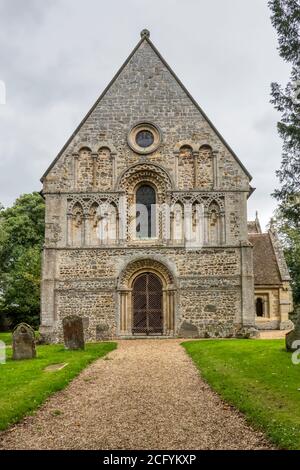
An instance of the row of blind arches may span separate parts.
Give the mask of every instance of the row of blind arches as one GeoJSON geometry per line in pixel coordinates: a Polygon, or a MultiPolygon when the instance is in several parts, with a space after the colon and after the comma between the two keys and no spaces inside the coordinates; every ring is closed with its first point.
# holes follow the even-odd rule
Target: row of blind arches
{"type": "MultiPolygon", "coordinates": [[[[104,202],[103,204],[93,203],[87,215],[84,214],[84,211],[79,201],[75,203],[69,216],[68,225],[68,243],[71,245],[93,245],[115,243],[120,239],[120,233],[125,234],[128,232],[129,238],[138,239],[160,238],[160,225],[158,216],[156,191],[150,184],[143,184],[137,188],[135,195],[135,218],[133,222],[133,230],[120,230],[120,225],[125,218],[120,217],[116,203],[104,202]]],[[[213,245],[221,244],[224,240],[224,222],[222,213],[218,203],[213,200],[206,211],[205,216],[205,220],[199,204],[196,202],[191,205],[191,211],[189,215],[191,226],[191,230],[195,232],[198,228],[203,231],[202,236],[204,242],[213,245]]],[[[187,226],[186,221],[187,217],[184,205],[180,202],[176,202],[172,207],[168,237],[175,242],[181,243],[186,237],[186,232],[187,226]]]]}

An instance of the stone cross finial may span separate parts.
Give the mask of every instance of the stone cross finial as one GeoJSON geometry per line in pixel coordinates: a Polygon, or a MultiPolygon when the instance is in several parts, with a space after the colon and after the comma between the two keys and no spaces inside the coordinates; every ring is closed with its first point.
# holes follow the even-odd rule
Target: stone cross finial
{"type": "Polygon", "coordinates": [[[145,29],[143,29],[140,34],[141,36],[141,38],[148,38],[150,37],[150,33],[149,30],[145,29]]]}

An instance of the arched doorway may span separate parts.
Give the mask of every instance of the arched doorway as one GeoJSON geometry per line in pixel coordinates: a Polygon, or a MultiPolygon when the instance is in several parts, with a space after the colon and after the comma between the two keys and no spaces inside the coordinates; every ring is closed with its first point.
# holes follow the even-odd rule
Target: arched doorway
{"type": "Polygon", "coordinates": [[[152,259],[146,259],[140,258],[129,263],[120,273],[118,281],[118,290],[119,294],[118,303],[119,318],[118,327],[119,336],[156,335],[160,335],[173,336],[176,330],[175,317],[176,302],[175,298],[176,294],[176,287],[173,276],[168,267],[159,261],[152,259]]]}
{"type": "Polygon", "coordinates": [[[135,334],[149,335],[154,334],[163,334],[162,293],[162,284],[158,276],[151,272],[146,272],[137,276],[133,283],[132,307],[133,315],[132,333],[135,334]]]}

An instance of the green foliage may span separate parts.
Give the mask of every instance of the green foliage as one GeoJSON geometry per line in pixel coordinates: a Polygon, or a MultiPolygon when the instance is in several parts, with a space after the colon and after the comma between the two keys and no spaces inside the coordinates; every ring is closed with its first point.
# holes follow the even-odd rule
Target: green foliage
{"type": "Polygon", "coordinates": [[[297,223],[287,217],[287,212],[280,208],[275,211],[275,216],[272,220],[280,238],[284,251],[285,257],[289,270],[292,279],[291,284],[293,292],[294,305],[300,305],[300,232],[297,223]]]}
{"type": "Polygon", "coordinates": [[[183,345],[200,370],[203,378],[219,393],[221,397],[244,413],[249,422],[265,432],[268,437],[279,447],[285,449],[300,449],[300,394],[299,390],[300,378],[300,364],[294,365],[291,360],[291,353],[286,352],[284,346],[284,340],[209,340],[201,341],[186,342],[183,345]]]}
{"type": "Polygon", "coordinates": [[[0,213],[0,314],[8,316],[13,326],[22,320],[36,327],[39,321],[40,297],[41,252],[44,238],[44,216],[45,208],[44,201],[38,192],[20,196],[11,208],[2,209],[0,213]]]}
{"type": "Polygon", "coordinates": [[[289,219],[294,221],[297,225],[298,229],[300,228],[300,128],[299,124],[300,120],[300,7],[299,0],[270,0],[268,4],[271,10],[271,21],[277,32],[279,45],[279,54],[285,61],[291,63],[292,67],[290,80],[284,89],[277,83],[271,83],[272,102],[274,106],[281,114],[281,120],[278,124],[278,132],[283,141],[283,150],[281,167],[277,174],[281,187],[274,192],[274,196],[280,201],[281,209],[289,219]]]}
{"type": "Polygon", "coordinates": [[[6,364],[0,364],[0,430],[4,429],[23,418],[26,414],[30,414],[44,402],[48,396],[55,392],[63,389],[84,368],[93,361],[104,356],[111,351],[116,348],[116,343],[108,343],[87,344],[85,351],[66,351],[62,345],[37,346],[37,358],[31,360],[15,361],[11,360],[12,349],[7,349],[8,359],[6,364]],[[51,372],[44,371],[44,368],[50,364],[69,363],[66,367],[59,371],[51,372]]]}

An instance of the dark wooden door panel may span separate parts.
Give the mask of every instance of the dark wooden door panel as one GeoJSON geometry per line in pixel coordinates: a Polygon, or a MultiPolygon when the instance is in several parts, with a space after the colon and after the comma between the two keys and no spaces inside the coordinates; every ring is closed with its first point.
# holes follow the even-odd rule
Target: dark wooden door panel
{"type": "Polygon", "coordinates": [[[162,285],[160,280],[154,273],[144,273],[139,275],[134,282],[133,289],[133,334],[151,335],[152,334],[163,334],[162,296],[162,285]]]}

